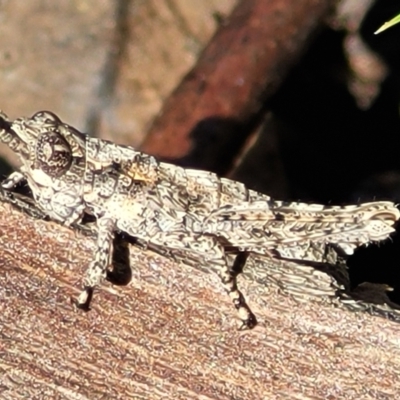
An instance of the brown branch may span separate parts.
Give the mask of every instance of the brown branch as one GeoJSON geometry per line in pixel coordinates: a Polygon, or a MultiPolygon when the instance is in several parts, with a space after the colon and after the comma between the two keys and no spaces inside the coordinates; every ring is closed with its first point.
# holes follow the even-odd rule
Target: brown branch
{"type": "Polygon", "coordinates": [[[234,158],[250,133],[248,124],[253,122],[265,100],[271,96],[304,49],[310,38],[331,10],[336,1],[296,0],[245,0],[240,2],[227,21],[221,27],[201,55],[196,65],[165,103],[161,114],[154,122],[142,146],[143,151],[167,159],[179,160],[185,164],[215,171],[222,174],[230,169],[234,158]]]}
{"type": "Polygon", "coordinates": [[[250,273],[240,283],[261,323],[253,332],[238,332],[233,321],[234,311],[216,276],[182,265],[177,265],[149,252],[130,247],[132,279],[129,285],[119,287],[106,284],[95,293],[91,312],[85,313],[74,309],[69,298],[79,293],[80,278],[94,250],[94,241],[89,236],[54,223],[32,218],[6,202],[4,198],[0,203],[0,353],[0,392],[2,398],[22,399],[47,397],[54,399],[138,398],[211,399],[233,399],[288,398],[296,395],[310,398],[394,398],[399,391],[398,371],[400,367],[400,352],[398,344],[398,325],[387,320],[332,307],[335,288],[329,276],[310,267],[274,260],[258,265],[254,259],[246,270],[250,273]],[[282,295],[278,286],[294,295],[282,295]]]}

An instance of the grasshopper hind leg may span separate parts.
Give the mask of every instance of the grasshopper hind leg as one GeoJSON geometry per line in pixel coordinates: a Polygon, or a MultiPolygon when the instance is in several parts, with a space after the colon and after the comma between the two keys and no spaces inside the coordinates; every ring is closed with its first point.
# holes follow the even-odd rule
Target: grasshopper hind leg
{"type": "Polygon", "coordinates": [[[242,252],[236,255],[227,251],[223,243],[219,242],[217,237],[185,231],[179,231],[173,232],[159,232],[157,236],[153,235],[153,241],[163,248],[168,249],[173,252],[175,251],[190,255],[197,262],[211,267],[213,271],[217,272],[223,284],[237,311],[239,317],[242,322],[239,329],[241,330],[253,328],[257,323],[256,318],[247,304],[243,295],[237,287],[237,277],[242,271],[248,257],[248,253],[242,252]]]}

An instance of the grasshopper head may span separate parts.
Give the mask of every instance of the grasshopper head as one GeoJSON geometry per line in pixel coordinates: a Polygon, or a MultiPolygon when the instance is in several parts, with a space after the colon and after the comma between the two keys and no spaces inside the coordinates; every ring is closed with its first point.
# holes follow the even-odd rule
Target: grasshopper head
{"type": "Polygon", "coordinates": [[[10,121],[5,114],[0,113],[0,141],[8,145],[19,157],[25,167],[26,171],[40,170],[52,178],[60,177],[69,171],[74,158],[81,158],[84,154],[84,136],[73,128],[67,125],[62,123],[58,117],[52,113],[47,111],[42,111],[35,114],[30,118],[19,118],[14,121],[10,121]]]}

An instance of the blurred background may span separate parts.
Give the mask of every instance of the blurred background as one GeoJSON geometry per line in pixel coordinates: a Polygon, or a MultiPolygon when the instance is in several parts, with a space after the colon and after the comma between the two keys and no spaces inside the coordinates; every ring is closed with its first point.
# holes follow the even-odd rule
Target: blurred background
{"type": "MultiPolygon", "coordinates": [[[[400,4],[383,0],[328,0],[317,2],[309,0],[111,0],[39,0],[28,2],[1,0],[0,8],[0,108],[12,119],[42,110],[52,110],[69,124],[92,135],[139,148],[160,158],[188,167],[208,169],[244,182],[250,187],[281,199],[340,204],[388,199],[400,202],[400,89],[400,24],[378,35],[373,34],[382,24],[400,12],[400,4]]],[[[396,236],[392,242],[359,250],[349,263],[354,286],[366,281],[385,283],[395,288],[390,294],[395,301],[400,300],[400,247],[396,236]]],[[[12,154],[0,144],[0,176],[5,176],[18,164],[12,154]]]]}

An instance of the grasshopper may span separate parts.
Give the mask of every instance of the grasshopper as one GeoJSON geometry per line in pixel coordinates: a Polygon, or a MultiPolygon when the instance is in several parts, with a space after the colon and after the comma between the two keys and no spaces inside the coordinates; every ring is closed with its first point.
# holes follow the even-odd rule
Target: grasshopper
{"type": "Polygon", "coordinates": [[[121,231],[151,246],[166,249],[166,254],[181,253],[193,262],[214,267],[231,299],[241,320],[240,329],[252,329],[258,322],[237,285],[237,276],[242,270],[250,253],[296,260],[312,260],[312,245],[331,245],[343,254],[350,255],[356,247],[386,239],[394,230],[393,225],[399,219],[400,213],[393,202],[379,201],[356,205],[334,206],[278,201],[264,194],[248,189],[242,183],[219,177],[211,172],[185,168],[158,161],[153,157],[130,147],[91,137],[62,122],[54,113],[41,111],[28,118],[21,118],[11,121],[4,113],[0,113],[0,140],[19,156],[21,167],[2,182],[3,189],[11,190],[21,182],[27,182],[32,192],[35,203],[47,216],[68,226],[81,221],[85,214],[95,216],[97,229],[97,248],[83,281],[84,289],[77,299],[77,306],[88,309],[94,288],[103,282],[111,262],[112,246],[115,233],[121,231]]]}

